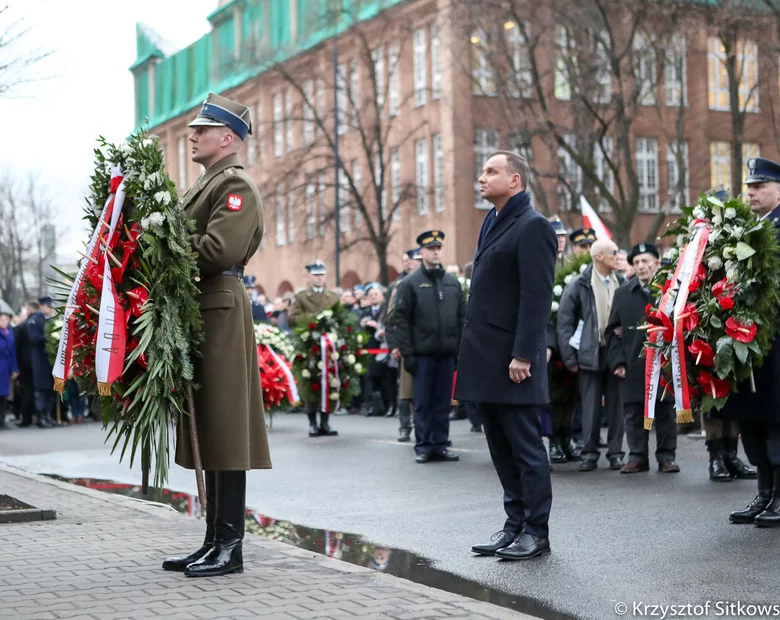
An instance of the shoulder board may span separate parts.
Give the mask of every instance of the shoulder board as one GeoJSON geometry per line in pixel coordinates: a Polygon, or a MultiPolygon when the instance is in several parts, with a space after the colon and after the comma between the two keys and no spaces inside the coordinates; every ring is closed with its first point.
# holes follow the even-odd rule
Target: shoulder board
{"type": "Polygon", "coordinates": [[[420,288],[429,288],[433,286],[429,283],[421,283],[417,285],[420,288]]]}
{"type": "Polygon", "coordinates": [[[231,176],[236,175],[236,170],[233,168],[231,167],[224,170],[224,174],[227,176],[231,176]]]}

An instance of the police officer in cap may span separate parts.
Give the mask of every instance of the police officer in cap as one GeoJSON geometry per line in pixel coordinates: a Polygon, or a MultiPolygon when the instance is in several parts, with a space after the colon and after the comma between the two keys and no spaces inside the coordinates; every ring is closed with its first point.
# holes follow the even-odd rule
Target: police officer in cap
{"type": "Polygon", "coordinates": [[[432,460],[456,461],[460,458],[447,450],[449,431],[449,412],[452,395],[453,379],[466,314],[466,301],[460,284],[454,276],[445,272],[441,265],[440,254],[445,233],[432,229],[421,234],[416,241],[421,246],[422,266],[415,272],[403,279],[398,286],[393,321],[394,336],[404,362],[405,369],[413,376],[414,400],[414,421],[416,440],[416,463],[427,463],[432,460]]]}
{"type": "Polygon", "coordinates": [[[256,283],[256,276],[252,275],[244,275],[243,280],[250,301],[252,313],[252,318],[254,323],[263,322],[269,322],[269,321],[265,308],[262,303],[259,302],[254,287],[256,283]]]}
{"type": "MultiPolygon", "coordinates": [[[[739,420],[743,446],[749,461],[758,470],[758,496],[743,510],[732,512],[729,519],[733,523],[752,523],[760,527],[780,527],[780,338],[776,338],[769,353],[762,366],[754,369],[755,392],[748,381],[739,385],[737,394],[731,396],[718,417],[739,420]]],[[[747,197],[754,212],[760,217],[769,219],[778,229],[778,240],[780,244],[780,165],[765,158],[751,158],[748,162],[747,197]]]]}
{"type": "MultiPolygon", "coordinates": [[[[612,373],[623,381],[621,387],[624,405],[624,424],[629,450],[629,460],[620,470],[621,475],[649,471],[649,460],[648,445],[649,431],[644,428],[645,378],[645,359],[642,352],[646,342],[646,332],[637,328],[645,322],[645,307],[656,302],[650,283],[660,264],[660,255],[655,245],[642,243],[634,246],[627,259],[635,269],[636,276],[615,291],[609,322],[605,331],[607,346],[607,363],[612,373]]],[[[675,406],[672,395],[658,392],[655,417],[656,443],[655,455],[661,473],[676,473],[680,471],[675,461],[677,439],[675,406]]]]}
{"type": "Polygon", "coordinates": [[[581,255],[589,253],[593,244],[597,239],[595,229],[584,227],[579,229],[574,230],[569,234],[569,238],[573,245],[573,251],[575,255],[581,255]]]}
{"type": "Polygon", "coordinates": [[[565,254],[567,243],[567,238],[569,234],[564,224],[561,220],[559,216],[555,215],[548,219],[552,225],[557,237],[558,246],[557,257],[557,266],[563,266],[565,261],[565,254]]]}
{"type": "MultiPolygon", "coordinates": [[[[309,275],[309,287],[295,295],[288,313],[288,320],[291,327],[295,327],[299,319],[306,314],[316,314],[333,306],[339,301],[339,295],[325,287],[326,267],[320,260],[316,260],[305,267],[309,275]]],[[[338,432],[329,427],[329,413],[320,411],[320,423],[318,427],[317,423],[316,412],[320,409],[321,405],[320,401],[316,399],[306,403],[307,412],[310,425],[309,432],[309,437],[328,436],[337,436],[338,432]]]]}
{"type": "MultiPolygon", "coordinates": [[[[201,548],[188,556],[168,559],[162,564],[165,570],[182,571],[190,577],[214,576],[243,571],[242,543],[244,529],[246,470],[271,468],[251,308],[242,280],[245,265],[259,247],[264,230],[262,201],[256,184],[244,171],[238,153],[252,126],[248,107],[210,93],[191,126],[194,130],[190,137],[193,161],[203,166],[205,171],[183,198],[182,205],[187,216],[196,223],[191,245],[196,254],[200,274],[198,284],[204,334],[200,358],[196,359],[195,382],[201,386],[195,393],[195,409],[202,462],[205,471],[207,503],[205,540],[201,548]]],[[[195,468],[187,416],[182,416],[178,429],[176,463],[186,468],[195,468]]]]}

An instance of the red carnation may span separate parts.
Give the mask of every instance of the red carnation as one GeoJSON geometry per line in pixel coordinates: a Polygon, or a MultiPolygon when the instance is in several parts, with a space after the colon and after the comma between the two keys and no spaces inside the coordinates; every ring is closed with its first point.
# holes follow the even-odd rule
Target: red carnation
{"type": "Polygon", "coordinates": [[[348,349],[347,348],[346,344],[342,344],[340,348],[340,351],[344,352],[348,349]]]}
{"type": "Polygon", "coordinates": [[[711,346],[703,340],[698,339],[691,343],[688,348],[690,352],[696,359],[696,365],[701,366],[714,366],[714,352],[711,346]]]}
{"type": "Polygon", "coordinates": [[[706,279],[706,271],[703,265],[700,264],[695,275],[693,276],[689,285],[689,292],[693,292],[697,291],[700,287],[702,282],[706,279]]]}
{"type": "Polygon", "coordinates": [[[733,317],[731,317],[726,321],[725,328],[726,333],[737,341],[744,343],[749,343],[753,341],[757,332],[757,327],[755,323],[744,323],[733,317]]]}
{"type": "Polygon", "coordinates": [[[321,350],[319,346],[316,345],[311,348],[311,350],[312,354],[317,355],[321,354],[321,350]]]}
{"type": "Polygon", "coordinates": [[[730,388],[730,384],[728,380],[718,378],[705,371],[701,371],[698,377],[698,381],[704,392],[710,395],[714,398],[723,398],[727,396],[730,388]]]}
{"type": "Polygon", "coordinates": [[[347,329],[348,333],[351,333],[353,330],[352,326],[347,326],[347,329]]]}
{"type": "Polygon", "coordinates": [[[687,303],[683,311],[683,327],[685,331],[689,332],[694,330],[699,324],[700,318],[696,310],[696,305],[687,303]]]}
{"type": "Polygon", "coordinates": [[[312,391],[317,392],[319,392],[321,387],[319,383],[315,382],[311,384],[311,387],[312,391]]]}
{"type": "Polygon", "coordinates": [[[301,354],[297,354],[295,359],[297,360],[295,361],[300,361],[304,360],[304,356],[301,354]]]}
{"type": "Polygon", "coordinates": [[[648,316],[653,312],[653,305],[652,303],[648,303],[646,306],[645,311],[645,315],[648,316]]]}
{"type": "Polygon", "coordinates": [[[730,296],[724,296],[719,299],[719,304],[721,308],[725,310],[729,310],[733,308],[735,304],[734,299],[730,296]]]}
{"type": "Polygon", "coordinates": [[[342,385],[342,387],[344,390],[348,389],[350,384],[349,380],[345,380],[342,385]]]}
{"type": "Polygon", "coordinates": [[[318,325],[314,322],[313,322],[309,324],[309,330],[312,330],[316,328],[317,326],[318,325]]]}

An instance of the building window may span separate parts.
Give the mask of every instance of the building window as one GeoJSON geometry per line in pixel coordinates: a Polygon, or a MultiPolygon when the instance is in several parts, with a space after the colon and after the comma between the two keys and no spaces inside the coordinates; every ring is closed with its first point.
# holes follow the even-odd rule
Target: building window
{"type": "Polygon", "coordinates": [[[688,158],[688,144],[684,142],[675,142],[667,146],[667,166],[668,188],[668,198],[673,211],[679,212],[682,207],[688,204],[689,189],[688,158]]]}
{"type": "Polygon", "coordinates": [[[416,107],[423,106],[426,102],[427,75],[426,68],[426,29],[419,29],[414,32],[413,37],[413,65],[414,87],[414,102],[416,107]]]}
{"type": "Polygon", "coordinates": [[[493,206],[481,197],[480,186],[478,179],[482,174],[483,167],[489,156],[498,149],[499,143],[499,136],[498,132],[491,130],[477,129],[475,132],[474,144],[475,160],[475,183],[474,187],[475,197],[475,208],[480,209],[489,209],[493,206]]]}
{"type": "Polygon", "coordinates": [[[184,191],[187,185],[187,158],[186,147],[187,139],[181,136],[178,140],[178,183],[180,191],[184,191]]]}
{"type": "Polygon", "coordinates": [[[711,188],[715,189],[719,187],[728,189],[731,184],[731,161],[730,144],[727,142],[710,142],[710,160],[711,182],[711,188]]]}
{"type": "Polygon", "coordinates": [[[440,51],[439,32],[439,26],[435,23],[431,28],[431,71],[432,75],[431,92],[431,99],[436,100],[440,99],[441,89],[440,51]]]}
{"type": "Polygon", "coordinates": [[[473,94],[478,95],[493,96],[497,95],[496,82],[493,68],[490,64],[488,52],[488,41],[484,31],[480,30],[472,35],[470,39],[472,46],[472,70],[473,94]]]}
{"type": "Polygon", "coordinates": [[[687,80],[686,57],[686,38],[682,35],[676,32],[671,38],[665,53],[665,65],[664,69],[665,83],[666,105],[671,106],[678,107],[687,105],[687,80]]]}
{"type": "Polygon", "coordinates": [[[424,215],[428,213],[428,192],[429,188],[428,179],[429,170],[428,161],[428,143],[426,138],[416,140],[415,145],[416,177],[417,189],[417,209],[418,215],[424,215]]]}
{"type": "Polygon", "coordinates": [[[742,147],[743,179],[743,184],[746,177],[747,179],[747,162],[752,158],[760,157],[760,148],[759,144],[755,143],[743,143],[742,147]]]}
{"type": "Polygon", "coordinates": [[[308,240],[312,239],[316,236],[317,220],[316,208],[317,196],[317,189],[314,183],[309,182],[306,186],[306,239],[308,240]]]}
{"type": "Polygon", "coordinates": [[[639,183],[639,211],[656,212],[659,204],[658,197],[658,157],[657,140],[646,138],[637,138],[635,146],[636,152],[636,171],[639,183]]]}
{"type": "Polygon", "coordinates": [[[319,236],[324,236],[326,227],[327,219],[326,194],[327,185],[326,185],[324,173],[320,173],[318,179],[318,197],[317,201],[319,222],[319,231],[318,229],[319,236]]]}
{"type": "Polygon", "coordinates": [[[286,151],[289,152],[293,150],[293,110],[292,91],[288,88],[285,92],[285,117],[284,121],[286,140],[286,151]]]}
{"type": "Polygon", "coordinates": [[[557,99],[567,101],[571,99],[571,83],[569,66],[576,61],[574,56],[567,29],[561,26],[556,26],[556,64],[554,82],[554,94],[557,99]]]}
{"type": "Polygon", "coordinates": [[[603,30],[599,37],[592,37],[591,41],[594,51],[594,56],[596,60],[596,83],[598,87],[594,99],[595,102],[604,104],[611,102],[612,76],[609,55],[602,41],[609,39],[609,34],[603,30]]]}
{"type": "Polygon", "coordinates": [[[326,113],[324,80],[321,78],[317,78],[316,83],[316,114],[317,118],[316,129],[316,134],[319,136],[322,132],[322,124],[324,121],[326,113]]]}
{"type": "MultiPolygon", "coordinates": [[[[561,181],[558,186],[559,209],[564,210],[570,210],[578,208],[578,201],[582,191],[582,169],[575,161],[568,150],[559,145],[558,149],[559,171],[559,177],[561,181]]],[[[571,134],[566,134],[563,138],[566,145],[576,152],[577,145],[575,136],[571,134]]]]}
{"type": "Polygon", "coordinates": [[[352,127],[358,128],[359,124],[360,97],[359,78],[359,68],[357,60],[350,61],[350,85],[349,98],[352,110],[351,117],[351,121],[352,127]]]}
{"type": "MultiPolygon", "coordinates": [[[[757,44],[752,41],[740,41],[737,45],[736,64],[739,81],[739,102],[740,110],[747,112],[759,112],[758,73],[758,55],[757,44]]],[[[730,111],[728,76],[726,68],[726,53],[721,39],[717,37],[710,37],[708,51],[708,72],[709,106],[710,110],[730,111]]]]}
{"type": "Polygon", "coordinates": [[[385,103],[385,76],[384,47],[380,47],[372,51],[372,61],[374,70],[375,88],[375,100],[377,109],[380,114],[384,107],[385,103]]]}
{"type": "Polygon", "coordinates": [[[338,135],[342,135],[346,133],[347,129],[347,106],[348,102],[347,83],[347,79],[346,75],[347,67],[344,63],[338,65],[336,80],[337,98],[336,96],[337,106],[337,117],[336,121],[338,125],[338,135]]]}
{"type": "Polygon", "coordinates": [[[389,73],[388,94],[389,116],[394,116],[398,113],[399,107],[398,71],[399,53],[398,44],[393,44],[389,47],[388,54],[388,69],[389,73]]]}
{"type": "Polygon", "coordinates": [[[526,133],[515,133],[510,135],[509,140],[509,146],[511,150],[521,155],[526,161],[531,169],[530,176],[525,191],[529,196],[533,205],[535,202],[532,184],[538,183],[538,179],[533,169],[534,155],[531,138],[526,133]]]}
{"type": "Polygon", "coordinates": [[[507,86],[509,96],[517,98],[521,97],[530,98],[532,94],[532,86],[531,63],[527,42],[528,25],[509,21],[505,23],[504,28],[506,32],[506,42],[512,65],[512,74],[509,78],[507,86]]]}
{"type": "Polygon", "coordinates": [[[362,197],[362,192],[361,187],[362,181],[360,160],[355,159],[352,163],[352,177],[355,190],[354,201],[352,201],[354,212],[354,225],[356,229],[362,228],[362,213],[360,208],[360,204],[362,197]]]}
{"type": "Polygon", "coordinates": [[[276,235],[276,246],[283,246],[287,243],[286,230],[286,210],[284,186],[282,183],[276,186],[275,199],[275,213],[276,235]]]}
{"type": "Polygon", "coordinates": [[[634,59],[634,76],[636,81],[637,95],[637,102],[641,105],[656,105],[656,86],[657,82],[656,61],[656,56],[651,37],[643,32],[636,32],[633,43],[634,59]]]}
{"type": "Polygon", "coordinates": [[[284,108],[283,95],[282,93],[278,93],[273,96],[272,102],[273,104],[273,120],[274,142],[274,157],[281,157],[284,151],[284,134],[283,121],[282,117],[284,108]]]}
{"type": "Polygon", "coordinates": [[[443,150],[441,133],[433,134],[434,179],[434,208],[435,212],[444,212],[443,176],[443,150]]]}
{"type": "Polygon", "coordinates": [[[393,214],[392,215],[392,219],[397,221],[401,219],[400,193],[401,189],[401,166],[399,149],[392,149],[391,156],[391,193],[393,214]]]}
{"type": "Polygon", "coordinates": [[[313,80],[306,80],[303,85],[303,92],[305,101],[303,103],[304,108],[303,112],[304,124],[303,130],[304,136],[304,142],[307,146],[313,144],[315,131],[314,122],[314,111],[313,107],[315,104],[314,97],[315,97],[313,80]]]}
{"type": "MultiPolygon", "coordinates": [[[[602,180],[608,194],[612,195],[614,191],[614,175],[609,163],[614,157],[613,138],[609,136],[605,136],[601,140],[596,142],[593,147],[594,151],[593,156],[594,166],[597,177],[602,180]]],[[[611,212],[611,206],[601,189],[597,187],[595,191],[598,196],[598,209],[603,212],[611,212]]]]}
{"type": "Polygon", "coordinates": [[[294,242],[296,225],[295,218],[295,198],[293,192],[291,191],[286,194],[287,202],[288,232],[287,230],[288,243],[294,242]]]}
{"type": "Polygon", "coordinates": [[[338,201],[339,211],[339,227],[342,234],[350,230],[350,191],[349,180],[345,171],[339,167],[338,176],[339,179],[338,184],[339,197],[338,201]]]}

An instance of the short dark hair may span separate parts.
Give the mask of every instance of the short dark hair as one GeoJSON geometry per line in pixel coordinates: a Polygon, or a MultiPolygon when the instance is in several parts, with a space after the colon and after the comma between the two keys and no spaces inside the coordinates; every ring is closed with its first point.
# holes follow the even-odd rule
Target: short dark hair
{"type": "Polygon", "coordinates": [[[25,303],[26,306],[35,311],[39,311],[40,309],[40,305],[37,299],[28,299],[25,303]]]}
{"type": "Polygon", "coordinates": [[[516,152],[504,150],[499,150],[490,154],[489,159],[495,156],[502,155],[506,157],[508,171],[512,174],[519,174],[524,188],[527,190],[530,176],[530,167],[526,159],[516,152]]]}

